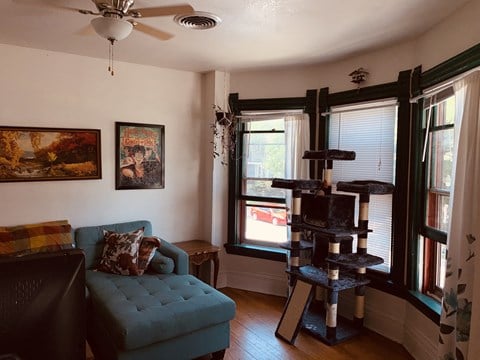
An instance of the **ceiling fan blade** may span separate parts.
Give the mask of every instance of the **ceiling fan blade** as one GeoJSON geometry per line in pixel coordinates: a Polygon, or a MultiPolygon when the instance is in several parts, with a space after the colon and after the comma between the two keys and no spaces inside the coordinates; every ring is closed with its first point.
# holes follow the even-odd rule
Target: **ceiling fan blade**
{"type": "Polygon", "coordinates": [[[93,28],[90,24],[88,24],[77,31],[76,30],[75,35],[83,36],[87,36],[95,34],[95,32],[93,28]]]}
{"type": "Polygon", "coordinates": [[[41,1],[35,0],[11,0],[15,3],[32,6],[39,7],[55,9],[71,11],[75,11],[76,12],[81,11],[80,9],[67,6],[60,4],[56,1],[52,0],[39,0],[41,1]]]}
{"type": "Polygon", "coordinates": [[[130,10],[129,15],[136,17],[134,14],[138,13],[141,15],[138,17],[150,17],[165,16],[181,14],[186,14],[194,12],[193,7],[187,4],[182,5],[166,6],[159,7],[143,8],[138,8],[130,10]]]}
{"type": "Polygon", "coordinates": [[[86,15],[102,15],[102,13],[84,9],[74,9],[76,10],[80,13],[86,15]]]}
{"type": "Polygon", "coordinates": [[[148,25],[143,24],[136,21],[130,21],[134,27],[134,29],[161,40],[168,40],[172,38],[174,36],[171,34],[152,27],[148,25]]]}

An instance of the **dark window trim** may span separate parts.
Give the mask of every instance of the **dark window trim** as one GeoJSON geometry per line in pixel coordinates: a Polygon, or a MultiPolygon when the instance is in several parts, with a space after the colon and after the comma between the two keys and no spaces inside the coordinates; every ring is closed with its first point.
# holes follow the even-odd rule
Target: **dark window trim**
{"type": "MultiPolygon", "coordinates": [[[[417,206],[423,203],[422,177],[424,173],[420,160],[424,136],[422,121],[424,99],[420,99],[418,103],[412,104],[412,128],[411,132],[412,158],[410,165],[410,182],[411,186],[409,194],[409,211],[410,215],[408,229],[409,236],[407,266],[407,288],[410,289],[407,300],[438,325],[441,308],[439,303],[431,298],[414,290],[418,288],[417,276],[418,272],[418,256],[419,234],[422,234],[423,219],[421,211],[425,211],[423,206],[417,206]]],[[[417,66],[413,71],[411,80],[412,88],[412,96],[418,96],[426,89],[480,66],[480,44],[478,44],[426,71],[422,72],[421,66],[417,66]]],[[[441,237],[439,242],[443,243],[441,237]]]]}
{"type": "Polygon", "coordinates": [[[427,317],[436,324],[438,325],[440,321],[440,317],[441,307],[440,303],[439,303],[432,298],[417,291],[408,291],[406,296],[406,300],[427,317]]]}
{"type": "MultiPolygon", "coordinates": [[[[332,106],[343,105],[393,98],[398,100],[397,144],[396,175],[396,186],[393,201],[394,206],[392,210],[392,265],[390,274],[386,274],[369,269],[369,276],[376,276],[376,287],[386,292],[398,295],[398,291],[393,289],[398,286],[404,286],[404,279],[406,248],[406,221],[408,213],[406,198],[407,197],[408,181],[399,181],[405,178],[404,174],[408,173],[408,161],[410,149],[409,139],[410,129],[410,86],[411,70],[400,71],[398,81],[352,90],[328,94],[328,88],[320,89],[319,106],[319,112],[327,112],[332,106]],[[393,288],[389,282],[393,282],[393,288]]],[[[326,122],[326,117],[321,117],[324,128],[318,133],[318,137],[323,139],[323,148],[325,148],[327,135],[326,122]]]]}
{"type": "MultiPolygon", "coordinates": [[[[417,259],[418,248],[419,244],[418,234],[419,230],[422,225],[424,207],[417,204],[423,204],[423,186],[422,188],[424,168],[421,160],[424,136],[422,121],[424,100],[420,99],[418,103],[412,104],[412,131],[411,136],[412,160],[410,164],[410,181],[409,204],[408,239],[407,280],[407,289],[418,289],[419,285],[417,277],[419,270],[417,259]]],[[[412,74],[412,81],[413,93],[419,93],[421,70],[421,66],[415,68],[412,74]]]]}
{"type": "Polygon", "coordinates": [[[474,68],[480,66],[480,43],[474,46],[426,71],[421,73],[417,87],[413,92],[414,95],[421,94],[421,91],[434,86],[440,83],[473,69],[474,68]]]}
{"type": "Polygon", "coordinates": [[[398,82],[391,82],[382,84],[365,87],[357,89],[328,94],[326,100],[327,107],[370,101],[379,100],[389,98],[397,98],[399,94],[399,89],[398,82]]]}
{"type": "Polygon", "coordinates": [[[238,199],[241,200],[245,200],[261,202],[267,202],[284,204],[283,198],[267,197],[252,196],[244,195],[239,195],[238,199]]]}
{"type": "Polygon", "coordinates": [[[246,244],[240,244],[226,243],[225,246],[226,252],[229,254],[258,258],[269,260],[282,262],[286,263],[286,250],[279,248],[273,248],[263,247],[246,244]]]}
{"type": "MultiPolygon", "coordinates": [[[[241,129],[239,124],[236,148],[233,157],[234,160],[229,161],[228,224],[228,242],[225,246],[227,253],[276,261],[286,262],[286,249],[274,248],[245,244],[241,244],[237,236],[239,225],[237,221],[238,217],[238,208],[236,204],[237,199],[246,199],[239,193],[240,185],[239,163],[241,160],[238,154],[241,147],[241,129]]],[[[230,94],[229,99],[229,103],[232,110],[236,115],[240,115],[241,111],[291,110],[294,109],[302,109],[305,113],[309,114],[310,121],[311,135],[310,139],[313,145],[315,137],[311,133],[315,134],[316,128],[316,112],[317,90],[307,90],[305,97],[276,98],[254,99],[239,99],[239,93],[230,94]]],[[[252,196],[247,199],[253,200],[252,196]]],[[[260,199],[264,201],[265,197],[260,199]]]]}
{"type": "Polygon", "coordinates": [[[444,232],[428,226],[424,225],[419,229],[419,234],[425,237],[429,237],[432,241],[437,242],[442,244],[446,244],[447,240],[447,234],[444,232]]]}

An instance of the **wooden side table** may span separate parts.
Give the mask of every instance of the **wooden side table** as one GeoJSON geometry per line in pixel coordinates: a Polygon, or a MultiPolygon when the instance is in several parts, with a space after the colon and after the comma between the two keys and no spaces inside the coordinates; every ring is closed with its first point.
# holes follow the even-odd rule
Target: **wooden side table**
{"type": "Polygon", "coordinates": [[[194,275],[198,278],[200,267],[200,265],[207,261],[213,261],[214,267],[214,286],[216,289],[219,267],[219,262],[218,253],[220,250],[220,248],[206,241],[200,240],[189,240],[191,241],[177,242],[173,244],[179,247],[187,253],[189,257],[189,262],[193,265],[195,270],[194,275]]]}

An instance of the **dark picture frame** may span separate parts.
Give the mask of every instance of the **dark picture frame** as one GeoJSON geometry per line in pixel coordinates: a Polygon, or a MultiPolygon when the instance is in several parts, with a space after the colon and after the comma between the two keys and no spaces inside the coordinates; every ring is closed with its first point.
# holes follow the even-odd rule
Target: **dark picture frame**
{"type": "Polygon", "coordinates": [[[62,128],[28,127],[0,126],[0,182],[15,182],[61,180],[86,180],[102,178],[101,154],[101,134],[99,129],[76,129],[62,128]]]}
{"type": "Polygon", "coordinates": [[[116,167],[115,171],[116,177],[116,181],[115,185],[117,190],[128,189],[164,189],[165,168],[164,164],[165,142],[165,125],[146,124],[123,122],[115,122],[116,146],[116,167]]]}

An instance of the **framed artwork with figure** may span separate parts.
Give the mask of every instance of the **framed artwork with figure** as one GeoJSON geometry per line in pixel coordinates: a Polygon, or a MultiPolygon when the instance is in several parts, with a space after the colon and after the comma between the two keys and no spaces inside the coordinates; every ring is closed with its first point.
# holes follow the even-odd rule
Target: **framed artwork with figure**
{"type": "Polygon", "coordinates": [[[115,122],[116,132],[116,190],[129,189],[160,189],[164,188],[164,178],[165,172],[164,159],[165,143],[164,145],[165,132],[164,125],[145,124],[121,122],[115,122]]]}

